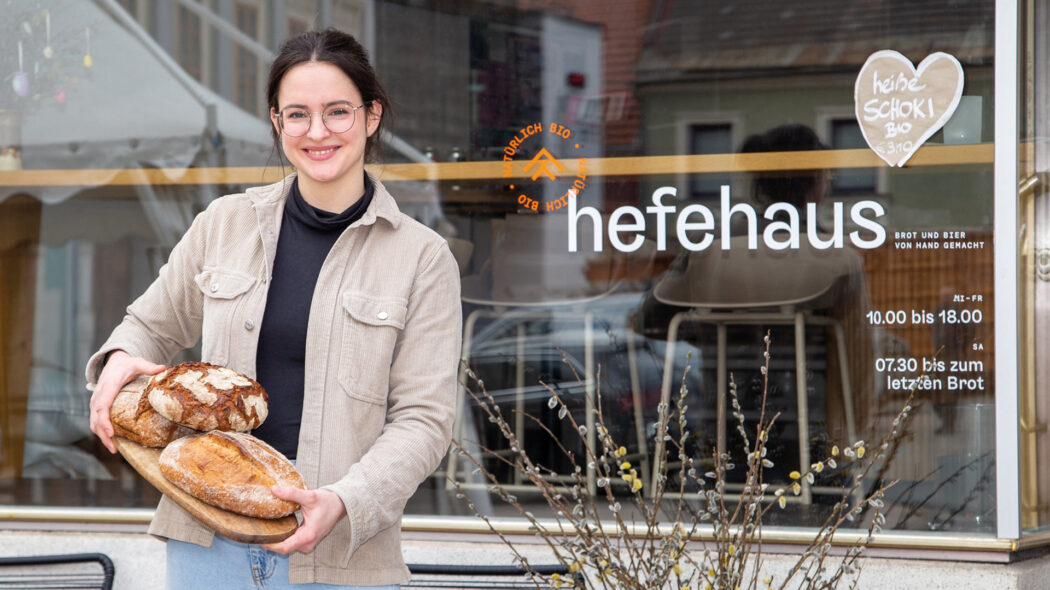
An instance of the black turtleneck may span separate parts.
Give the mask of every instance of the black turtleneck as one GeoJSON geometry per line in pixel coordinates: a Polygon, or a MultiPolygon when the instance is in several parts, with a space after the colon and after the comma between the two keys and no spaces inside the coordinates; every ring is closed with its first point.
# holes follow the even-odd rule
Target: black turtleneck
{"type": "Polygon", "coordinates": [[[342,213],[325,212],[310,205],[302,198],[296,179],[286,200],[264,315],[261,324],[257,351],[256,378],[269,395],[269,416],[253,434],[268,443],[291,459],[295,460],[301,421],[305,368],[305,354],[308,320],[313,292],[321,268],[332,246],[343,231],[366,211],[373,197],[374,186],[366,173],[364,195],[342,213]]]}

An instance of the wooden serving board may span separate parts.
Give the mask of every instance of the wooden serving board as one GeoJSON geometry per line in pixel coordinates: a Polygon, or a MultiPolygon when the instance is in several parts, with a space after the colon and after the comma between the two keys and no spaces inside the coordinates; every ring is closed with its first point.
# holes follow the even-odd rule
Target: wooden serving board
{"type": "Polygon", "coordinates": [[[188,512],[215,532],[229,539],[240,542],[261,544],[279,542],[290,536],[296,529],[298,525],[296,518],[292,515],[278,519],[264,519],[245,516],[204,503],[177,487],[165,478],[160,470],[158,461],[162,449],[146,447],[121,437],[114,437],[114,441],[120,453],[146,480],[188,512]]]}

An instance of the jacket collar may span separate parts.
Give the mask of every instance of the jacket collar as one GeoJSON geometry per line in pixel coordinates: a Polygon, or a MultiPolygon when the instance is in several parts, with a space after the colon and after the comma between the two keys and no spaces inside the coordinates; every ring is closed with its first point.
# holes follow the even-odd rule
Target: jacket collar
{"type": "MultiPolygon", "coordinates": [[[[353,223],[351,227],[361,225],[371,225],[378,219],[383,219],[396,229],[399,225],[401,220],[400,211],[394,199],[385,188],[380,181],[370,176],[374,186],[374,193],[372,203],[360,219],[353,223]]],[[[280,181],[269,185],[247,188],[246,193],[253,204],[260,205],[283,203],[289,193],[296,174],[292,173],[280,181]]]]}

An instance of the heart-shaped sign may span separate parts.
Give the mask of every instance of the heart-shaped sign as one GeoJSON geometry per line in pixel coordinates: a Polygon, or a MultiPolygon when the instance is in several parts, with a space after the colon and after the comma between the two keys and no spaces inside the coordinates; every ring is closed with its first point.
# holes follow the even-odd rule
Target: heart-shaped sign
{"type": "Polygon", "coordinates": [[[911,61],[897,51],[881,50],[870,55],[857,77],[854,95],[856,116],[864,137],[870,147],[891,166],[902,166],[924,142],[949,120],[959,104],[963,88],[963,69],[956,58],[941,51],[927,56],[916,69],[911,61]]]}

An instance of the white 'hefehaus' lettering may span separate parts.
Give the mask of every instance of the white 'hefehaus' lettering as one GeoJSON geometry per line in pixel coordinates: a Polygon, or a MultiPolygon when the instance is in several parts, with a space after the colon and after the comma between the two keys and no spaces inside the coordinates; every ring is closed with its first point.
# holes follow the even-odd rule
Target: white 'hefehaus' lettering
{"type": "MultiPolygon", "coordinates": [[[[604,232],[601,213],[595,207],[578,207],[574,192],[568,200],[568,250],[575,253],[579,250],[578,237],[580,224],[591,222],[593,229],[593,252],[602,252],[605,234],[615,250],[632,253],[642,247],[649,214],[655,223],[656,246],[659,251],[668,250],[668,217],[678,210],[676,205],[663,203],[664,197],[677,197],[676,187],[666,186],[654,190],[651,205],[642,210],[632,206],[621,206],[612,212],[604,232]]],[[[734,217],[745,220],[748,249],[757,251],[759,242],[758,211],[748,203],[731,203],[729,186],[721,186],[720,228],[710,207],[700,204],[689,204],[679,212],[674,223],[674,233],[680,245],[691,252],[708,249],[719,234],[722,249],[730,249],[731,228],[734,217]]],[[[797,207],[789,203],[777,202],[766,208],[763,217],[771,222],[762,231],[762,241],[765,247],[774,250],[799,249],[803,233],[800,214],[797,207]],[[786,220],[773,220],[779,214],[786,216],[786,220]]],[[[852,204],[849,214],[851,221],[865,232],[855,230],[848,233],[850,243],[857,248],[872,249],[882,245],[886,239],[886,230],[876,219],[885,216],[884,207],[875,200],[863,200],[852,204]]],[[[811,246],[817,249],[842,248],[845,241],[843,202],[833,202],[832,206],[832,228],[829,235],[819,233],[817,225],[817,203],[807,203],[805,236],[811,246]]]]}

